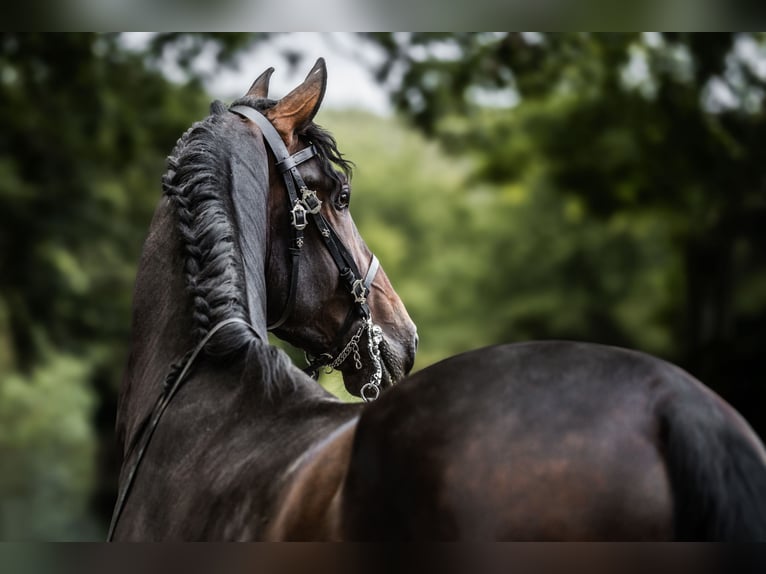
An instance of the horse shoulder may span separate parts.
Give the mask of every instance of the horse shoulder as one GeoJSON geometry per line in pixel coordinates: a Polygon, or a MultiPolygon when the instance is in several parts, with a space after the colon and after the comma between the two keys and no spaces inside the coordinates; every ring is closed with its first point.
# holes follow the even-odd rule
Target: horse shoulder
{"type": "Polygon", "coordinates": [[[306,453],[288,472],[292,475],[277,504],[277,511],[263,538],[269,541],[339,540],[340,536],[340,496],[348,465],[357,422],[356,418],[341,426],[326,439],[306,453]]]}

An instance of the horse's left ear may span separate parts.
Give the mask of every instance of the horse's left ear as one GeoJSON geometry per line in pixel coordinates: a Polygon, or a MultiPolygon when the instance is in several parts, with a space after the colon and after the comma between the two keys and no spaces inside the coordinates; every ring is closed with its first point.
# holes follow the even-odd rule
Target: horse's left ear
{"type": "Polygon", "coordinates": [[[276,105],[265,112],[265,114],[283,138],[288,148],[293,144],[295,136],[310,123],[318,111],[325,93],[327,78],[325,62],[323,58],[319,58],[307,76],[303,83],[279,101],[276,105]]]}
{"type": "Polygon", "coordinates": [[[274,67],[270,67],[262,73],[254,82],[251,86],[246,95],[249,96],[259,98],[267,98],[268,94],[270,78],[274,71],[274,67]]]}

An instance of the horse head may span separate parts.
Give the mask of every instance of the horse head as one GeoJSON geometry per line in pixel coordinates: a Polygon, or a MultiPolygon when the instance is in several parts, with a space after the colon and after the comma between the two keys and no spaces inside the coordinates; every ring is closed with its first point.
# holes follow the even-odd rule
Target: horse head
{"type": "Polygon", "coordinates": [[[268,99],[268,85],[273,69],[268,69],[253,84],[246,96],[233,103],[231,110],[239,114],[256,138],[264,137],[270,149],[268,251],[266,262],[267,311],[269,328],[279,337],[306,352],[311,361],[310,370],[315,371],[326,365],[342,371],[347,391],[368,399],[376,397],[380,386],[390,386],[411,369],[417,344],[416,328],[385,273],[362,238],[351,216],[351,165],[339,151],[332,135],[313,122],[324,96],[327,79],[325,64],[320,58],[309,73],[304,82],[280,100],[268,99]]]}

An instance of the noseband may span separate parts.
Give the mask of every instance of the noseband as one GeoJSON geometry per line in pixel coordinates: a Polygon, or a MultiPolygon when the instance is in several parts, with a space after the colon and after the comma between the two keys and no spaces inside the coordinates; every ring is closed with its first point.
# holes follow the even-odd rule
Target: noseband
{"type": "Polygon", "coordinates": [[[382,377],[382,366],[380,356],[380,345],[382,341],[382,331],[379,326],[373,324],[367,299],[379,266],[378,258],[373,254],[366,275],[362,275],[351,254],[334,229],[320,211],[322,204],[315,191],[308,188],[298,170],[298,166],[319,154],[313,144],[294,154],[290,155],[281,137],[268,119],[259,112],[248,106],[239,105],[230,107],[231,111],[255,123],[260,129],[276,160],[276,166],[283,178],[290,205],[290,224],[292,235],[289,248],[291,264],[291,276],[286,304],[279,318],[267,327],[270,331],[276,329],[285,323],[294,310],[301,256],[304,240],[304,230],[312,219],[338,269],[341,280],[345,285],[354,301],[330,351],[314,357],[306,354],[309,364],[303,371],[317,379],[320,368],[325,367],[331,370],[341,365],[352,354],[356,369],[360,370],[362,366],[359,343],[366,331],[368,343],[368,352],[374,368],[371,380],[361,388],[361,397],[368,402],[374,400],[379,396],[382,377]],[[358,315],[363,323],[342,349],[338,350],[358,315]]]}

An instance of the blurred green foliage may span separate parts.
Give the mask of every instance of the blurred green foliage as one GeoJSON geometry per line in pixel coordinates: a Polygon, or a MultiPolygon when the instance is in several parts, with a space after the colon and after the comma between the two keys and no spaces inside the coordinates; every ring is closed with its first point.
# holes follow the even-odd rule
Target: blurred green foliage
{"type": "Polygon", "coordinates": [[[100,535],[89,511],[90,498],[96,483],[96,430],[91,423],[96,398],[84,382],[90,378],[90,363],[81,357],[52,354],[44,357],[27,377],[17,373],[4,376],[0,388],[0,459],[4,463],[0,477],[0,539],[67,539],[100,535]]]}
{"type": "MultiPolygon", "coordinates": [[[[361,34],[356,40],[376,46],[384,56],[375,72],[400,113],[388,119],[358,111],[322,110],[318,118],[356,164],[351,211],[363,236],[376,253],[419,328],[421,343],[416,368],[481,345],[544,338],[571,338],[632,347],[676,361],[724,395],[763,433],[766,365],[760,348],[766,334],[766,194],[763,36],[750,34],[681,35],[361,34]]],[[[195,57],[212,46],[220,65],[236,62],[245,49],[271,38],[262,34],[157,34],[144,51],[127,50],[116,35],[4,35],[0,41],[0,538],[97,538],[114,500],[117,464],[113,435],[115,399],[129,339],[131,289],[140,247],[159,194],[165,156],[186,127],[206,114],[208,99],[194,65],[195,57]],[[171,83],[158,71],[157,62],[170,53],[190,72],[186,84],[171,83]]],[[[343,396],[339,378],[325,375],[322,383],[343,396]]]]}
{"type": "Polygon", "coordinates": [[[115,396],[129,341],[132,282],[140,247],[158,196],[165,155],[191,122],[205,115],[208,99],[196,85],[177,86],[147,67],[144,56],[123,50],[117,37],[82,34],[5,34],[0,37],[0,398],[0,464],[0,538],[20,539],[98,537],[83,518],[112,504],[116,470],[113,433],[115,396]]]}

